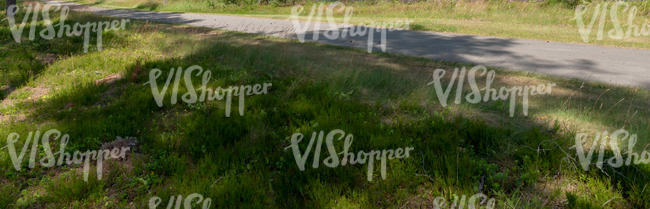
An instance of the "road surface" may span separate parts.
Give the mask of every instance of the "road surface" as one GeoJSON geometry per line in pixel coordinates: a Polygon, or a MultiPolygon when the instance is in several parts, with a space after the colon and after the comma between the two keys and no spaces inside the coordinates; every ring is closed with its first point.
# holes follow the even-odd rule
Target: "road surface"
{"type": "MultiPolygon", "coordinates": [[[[575,78],[590,81],[596,81],[619,85],[642,87],[650,90],[650,50],[607,47],[591,45],[490,37],[404,30],[386,31],[386,42],[381,42],[381,30],[373,30],[372,51],[382,51],[381,46],[385,47],[386,52],[439,60],[459,62],[553,75],[568,78],[575,78]]],[[[363,36],[328,39],[324,36],[324,32],[334,29],[341,31],[345,28],[350,29],[351,26],[322,24],[318,27],[309,22],[300,22],[298,26],[308,28],[304,30],[296,30],[293,21],[286,19],[272,19],[223,15],[170,12],[153,12],[122,9],[111,9],[60,2],[49,1],[66,5],[74,10],[91,12],[104,16],[148,20],[176,24],[184,24],[240,32],[262,34],[272,36],[297,39],[302,34],[307,41],[314,41],[313,37],[318,34],[317,41],[322,43],[367,49],[370,32],[363,36]]]]}

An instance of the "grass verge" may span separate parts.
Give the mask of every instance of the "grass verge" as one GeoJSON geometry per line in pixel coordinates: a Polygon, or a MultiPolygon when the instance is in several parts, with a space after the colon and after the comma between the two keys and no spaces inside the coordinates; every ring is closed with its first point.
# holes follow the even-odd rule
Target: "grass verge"
{"type": "MultiPolygon", "coordinates": [[[[647,1],[635,2],[628,2],[629,8],[619,7],[616,13],[612,13],[613,2],[605,1],[595,1],[585,2],[587,12],[582,15],[586,28],[590,24],[596,7],[601,8],[606,4],[608,9],[603,22],[603,34],[599,34],[598,30],[600,21],[596,21],[586,42],[581,36],[576,18],[575,5],[569,5],[552,1],[514,1],[496,0],[492,1],[439,1],[406,3],[396,2],[370,2],[358,1],[345,4],[353,9],[353,14],[349,21],[350,24],[369,25],[411,20],[410,29],[414,30],[466,34],[512,38],[529,39],[619,47],[650,49],[650,35],[631,36],[620,39],[614,39],[608,36],[609,31],[621,26],[621,32],[626,33],[631,12],[631,7],[636,7],[637,12],[632,15],[632,23],[638,26],[642,33],[644,23],[650,31],[650,5],[647,1]],[[618,21],[619,25],[614,24],[614,20],[618,21]]],[[[204,1],[184,0],[170,0],[165,3],[161,0],[76,0],[72,2],[105,7],[160,11],[208,13],[252,16],[270,18],[286,19],[291,16],[292,5],[273,3],[264,4],[232,3],[228,1],[208,0],[204,1]]],[[[312,6],[319,5],[324,8],[328,6],[319,2],[306,1],[295,3],[304,5],[305,9],[300,18],[306,20],[312,6]]],[[[344,9],[335,8],[333,12],[333,20],[339,23],[344,23],[344,9]]]]}
{"type": "MultiPolygon", "coordinates": [[[[551,95],[531,96],[529,116],[522,116],[520,104],[514,117],[508,117],[508,104],[502,102],[464,103],[441,107],[432,86],[426,86],[436,68],[449,70],[466,65],[378,53],[368,54],[360,50],[207,29],[135,21],[125,31],[104,32],[104,51],[83,52],[80,38],[64,38],[14,43],[4,23],[0,28],[2,46],[6,47],[0,55],[0,63],[24,62],[24,65],[3,64],[1,69],[5,96],[0,107],[0,137],[15,132],[24,136],[31,131],[55,128],[71,135],[68,151],[96,149],[120,136],[135,136],[140,142],[138,152],[126,161],[113,162],[102,180],[81,181],[79,167],[35,168],[15,171],[6,150],[0,151],[0,166],[5,170],[0,176],[0,208],[143,208],[153,195],[161,197],[164,205],[172,195],[198,193],[213,200],[213,208],[411,208],[432,207],[435,196],[454,197],[482,192],[497,199],[497,208],[646,208],[650,206],[648,185],[649,165],[635,165],[618,169],[608,167],[584,171],[568,157],[575,157],[570,147],[576,132],[592,132],[624,128],[639,135],[639,144],[648,144],[650,93],[645,89],[621,87],[498,69],[494,86],[506,86],[557,83],[551,95]],[[382,180],[375,171],[374,181],[366,181],[366,165],[299,170],[292,154],[285,150],[292,133],[340,129],[355,136],[352,150],[368,150],[412,146],[416,148],[412,157],[389,163],[387,180],[382,180]],[[212,71],[212,87],[268,82],[274,83],[269,94],[247,98],[244,115],[224,116],[225,108],[222,102],[157,106],[147,83],[149,69],[187,68],[194,64],[212,71]],[[95,81],[116,76],[121,79],[109,84],[95,81]]],[[[106,20],[89,14],[71,13],[70,23],[106,20]]],[[[196,87],[201,81],[197,78],[193,81],[196,87]]],[[[187,92],[182,84],[178,91],[187,92]]]]}

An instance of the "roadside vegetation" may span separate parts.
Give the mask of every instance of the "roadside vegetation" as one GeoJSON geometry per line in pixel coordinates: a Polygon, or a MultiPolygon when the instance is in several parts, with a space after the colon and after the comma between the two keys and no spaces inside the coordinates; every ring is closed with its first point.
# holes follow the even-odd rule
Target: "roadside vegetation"
{"type": "MultiPolygon", "coordinates": [[[[519,1],[497,0],[482,0],[476,1],[343,1],[345,5],[353,8],[353,14],[349,21],[350,24],[365,25],[374,25],[408,19],[412,21],[409,29],[414,30],[479,35],[512,38],[529,39],[620,47],[650,49],[650,35],[632,36],[622,39],[608,38],[607,33],[616,27],[610,16],[610,9],[607,10],[602,39],[598,40],[599,21],[596,20],[587,43],[582,39],[577,25],[575,11],[576,6],[582,4],[586,5],[587,11],[583,16],[584,23],[588,25],[597,4],[611,8],[614,3],[610,1],[519,1]]],[[[103,7],[141,9],[139,10],[209,13],[240,15],[268,18],[288,19],[294,5],[304,5],[305,11],[300,15],[306,20],[313,5],[327,7],[328,3],[313,1],[271,1],[191,0],[71,0],[73,2],[103,7]]],[[[637,12],[632,21],[641,28],[645,24],[650,28],[650,3],[646,1],[626,1],[630,7],[636,6],[637,12]]],[[[617,13],[617,19],[622,28],[622,32],[626,32],[630,8],[625,12],[621,6],[617,13]]],[[[344,11],[335,9],[333,14],[336,22],[343,23],[344,11]]]]}
{"type": "MultiPolygon", "coordinates": [[[[650,92],[646,89],[622,87],[498,69],[494,87],[556,83],[550,95],[531,96],[529,115],[523,117],[519,101],[513,118],[508,115],[508,104],[503,102],[464,103],[441,107],[432,86],[427,86],[435,69],[453,70],[467,65],[357,50],[246,34],[133,20],[124,31],[109,31],[104,34],[104,50],[83,53],[81,37],[14,42],[5,19],[0,26],[0,147],[5,146],[7,136],[14,131],[24,137],[31,131],[57,129],[70,135],[69,151],[96,149],[122,135],[138,138],[138,150],[126,161],[111,161],[101,181],[91,177],[87,183],[81,180],[80,167],[28,168],[25,162],[21,171],[15,170],[5,148],[0,151],[0,208],[144,208],[153,195],[161,197],[165,206],[172,195],[198,193],[211,198],[215,208],[431,208],[435,196],[453,197],[481,192],[497,199],[497,208],[650,208],[650,166],[646,164],[582,171],[572,147],[577,132],[591,133],[623,128],[639,136],[638,147],[643,148],[650,140],[650,92]],[[291,152],[286,150],[291,134],[340,129],[355,136],[351,150],[368,150],[412,146],[416,148],[410,158],[390,162],[386,179],[382,180],[376,172],[372,182],[366,181],[366,166],[323,167],[300,171],[291,152]],[[196,64],[212,72],[212,87],[273,82],[269,94],[247,98],[244,117],[235,112],[226,118],[223,102],[211,102],[157,106],[147,83],[150,69],[186,68],[196,64]]],[[[108,19],[72,11],[68,23],[98,21],[108,19]]],[[[43,28],[43,21],[38,21],[37,28],[43,28]]],[[[179,92],[188,91],[181,84],[179,92]]],[[[195,86],[201,82],[197,76],[195,86]]]]}

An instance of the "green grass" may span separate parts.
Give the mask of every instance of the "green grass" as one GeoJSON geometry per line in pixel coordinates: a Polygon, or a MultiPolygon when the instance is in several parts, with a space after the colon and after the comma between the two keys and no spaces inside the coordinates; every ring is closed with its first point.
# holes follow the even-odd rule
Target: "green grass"
{"type": "MultiPolygon", "coordinates": [[[[495,87],[556,82],[552,95],[530,97],[529,116],[522,116],[518,105],[515,117],[509,117],[507,104],[494,102],[440,106],[433,88],[427,85],[435,68],[451,69],[466,65],[378,53],[369,54],[360,50],[200,28],[134,22],[124,31],[104,32],[104,50],[84,53],[79,38],[40,40],[18,44],[5,35],[0,42],[5,48],[0,56],[0,63],[10,63],[17,58],[30,65],[2,65],[2,76],[15,91],[7,92],[0,108],[0,137],[16,132],[25,135],[30,131],[55,128],[71,135],[68,151],[96,149],[120,136],[133,136],[140,139],[139,152],[127,161],[113,162],[102,180],[82,181],[77,167],[63,167],[14,170],[6,150],[0,150],[0,183],[0,208],[145,208],[150,197],[159,196],[165,205],[170,196],[197,193],[212,199],[213,208],[406,208],[432,207],[435,196],[443,196],[449,200],[462,195],[470,196],[480,191],[497,199],[497,208],[567,208],[599,207],[612,198],[606,208],[650,208],[648,184],[649,165],[638,165],[616,169],[604,168],[607,175],[594,168],[584,173],[575,162],[566,161],[563,149],[575,157],[570,147],[576,132],[592,132],[624,128],[639,135],[639,145],[648,143],[650,131],[648,103],[650,94],[646,89],[621,87],[498,69],[495,87]],[[247,98],[245,115],[224,116],[224,105],[219,102],[157,106],[147,82],[149,69],[185,68],[196,64],[212,71],[211,87],[273,82],[270,94],[247,98]],[[410,158],[389,162],[387,179],[381,180],[376,171],[372,182],[367,182],[365,165],[299,170],[291,152],[285,150],[290,134],[341,129],[355,137],[351,150],[372,150],[412,146],[416,149],[410,158]],[[123,79],[109,85],[94,82],[113,74],[125,75],[123,79]],[[44,64],[32,58],[53,53],[58,59],[50,64],[44,64]]],[[[71,13],[70,23],[105,20],[88,14],[71,13]]],[[[3,23],[0,31],[8,30],[3,23]]]]}
{"type": "MultiPolygon", "coordinates": [[[[498,0],[484,1],[434,1],[406,3],[383,1],[374,2],[366,1],[355,1],[345,4],[353,8],[353,17],[349,20],[351,24],[365,25],[380,22],[389,22],[409,20],[413,21],[409,27],[413,30],[444,32],[490,36],[576,43],[585,43],[580,35],[575,18],[575,5],[578,1],[570,5],[556,1],[534,2],[529,2],[498,0]]],[[[210,13],[253,16],[258,17],[286,19],[291,16],[292,3],[268,3],[258,4],[254,2],[238,1],[232,4],[228,1],[212,0],[199,1],[193,0],[168,0],[166,4],[161,0],[74,0],[73,2],[113,8],[126,8],[159,11],[210,13]]],[[[608,14],[606,21],[603,40],[597,40],[598,22],[589,36],[589,44],[608,46],[650,49],[650,36],[631,37],[620,40],[608,38],[606,33],[615,26],[608,14]]],[[[650,24],[650,6],[647,1],[633,2],[629,5],[638,7],[638,12],[634,21],[636,25],[650,24]]],[[[597,0],[587,4],[589,9],[584,16],[584,21],[588,24],[595,5],[604,3],[597,0]]],[[[305,19],[313,5],[320,2],[305,1],[296,4],[304,4],[305,8],[301,18],[305,19]]],[[[621,24],[627,24],[628,12],[618,11],[618,18],[621,24]]],[[[342,23],[344,14],[343,10],[334,12],[335,21],[342,23]]],[[[610,8],[612,3],[608,2],[610,8]]]]}

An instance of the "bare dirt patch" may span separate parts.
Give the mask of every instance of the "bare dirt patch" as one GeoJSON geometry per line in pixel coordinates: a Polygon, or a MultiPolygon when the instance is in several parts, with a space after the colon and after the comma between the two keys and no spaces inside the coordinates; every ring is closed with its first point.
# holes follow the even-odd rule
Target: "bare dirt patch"
{"type": "Polygon", "coordinates": [[[57,55],[52,53],[46,53],[44,54],[38,54],[36,57],[36,59],[42,63],[44,65],[49,65],[55,62],[59,59],[57,55]]]}
{"type": "Polygon", "coordinates": [[[112,74],[100,79],[95,81],[95,84],[98,85],[104,84],[109,85],[114,83],[119,80],[123,78],[124,77],[120,74],[112,74]]]}
{"type": "Polygon", "coordinates": [[[44,87],[39,86],[34,88],[28,87],[26,87],[26,90],[30,90],[32,92],[30,98],[30,99],[35,100],[39,99],[44,96],[48,94],[49,93],[49,89],[44,87]]]}

